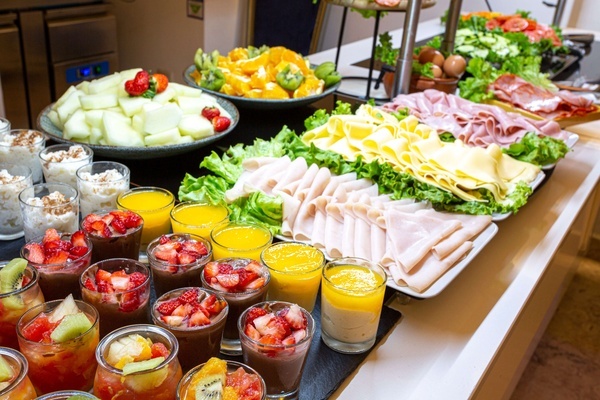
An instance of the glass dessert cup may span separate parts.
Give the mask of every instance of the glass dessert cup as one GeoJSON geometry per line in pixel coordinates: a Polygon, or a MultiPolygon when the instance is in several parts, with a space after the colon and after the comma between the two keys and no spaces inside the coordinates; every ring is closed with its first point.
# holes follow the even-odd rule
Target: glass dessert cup
{"type": "Polygon", "coordinates": [[[45,181],[48,183],[63,183],[68,184],[75,188],[77,187],[76,171],[81,167],[92,163],[93,157],[93,150],[89,147],[83,144],[56,144],[44,148],[39,154],[40,161],[45,181]]]}
{"type": "Polygon", "coordinates": [[[156,238],[147,246],[147,254],[148,260],[152,273],[155,292],[157,297],[161,296],[165,293],[178,288],[189,287],[196,287],[201,286],[201,281],[200,277],[202,268],[212,259],[212,247],[209,241],[197,235],[185,233],[173,233],[156,238]],[[160,248],[161,241],[164,237],[182,243],[186,241],[194,241],[202,244],[206,250],[207,254],[198,258],[191,257],[195,259],[193,262],[180,264],[167,261],[157,258],[157,252],[160,248]]]}
{"type": "Polygon", "coordinates": [[[19,195],[20,206],[22,214],[25,240],[30,241],[35,237],[43,235],[47,229],[53,228],[61,232],[73,232],[78,229],[79,221],[79,196],[77,190],[69,185],[61,183],[50,183],[46,184],[37,184],[23,190],[19,195]]]}
{"type": "Polygon", "coordinates": [[[210,235],[211,240],[213,247],[213,257],[215,260],[223,258],[250,258],[260,262],[260,255],[263,250],[272,243],[273,236],[269,230],[261,226],[247,223],[231,222],[226,222],[213,228],[210,235]]]}
{"type": "Polygon", "coordinates": [[[218,356],[222,337],[228,315],[229,308],[225,300],[219,295],[211,291],[203,289],[199,287],[187,287],[174,290],[166,293],[159,298],[154,304],[152,311],[152,318],[154,324],[170,331],[177,339],[180,350],[179,359],[184,372],[199,364],[207,361],[209,358],[218,356]],[[214,295],[219,302],[223,302],[224,308],[215,315],[208,317],[211,322],[205,325],[193,326],[186,326],[186,324],[176,325],[167,323],[158,310],[161,304],[174,300],[191,289],[196,289],[198,292],[198,303],[202,304],[202,300],[206,299],[209,295],[214,295]]]}
{"type": "Polygon", "coordinates": [[[339,258],[328,263],[323,270],[321,297],[321,335],[324,343],[333,350],[343,353],[361,353],[367,351],[374,345],[375,341],[384,298],[387,276],[381,265],[359,258],[339,258]]]}
{"type": "Polygon", "coordinates": [[[11,240],[19,238],[24,235],[22,214],[20,209],[19,194],[22,190],[32,186],[32,173],[30,168],[24,165],[17,165],[4,163],[0,163],[0,200],[0,232],[0,240],[11,240]]]}
{"type": "Polygon", "coordinates": [[[221,353],[229,355],[241,355],[242,351],[237,322],[242,312],[251,306],[262,302],[266,299],[267,291],[270,280],[270,275],[268,269],[263,265],[253,260],[246,258],[226,258],[214,261],[208,264],[217,264],[217,272],[218,270],[218,264],[226,264],[231,266],[235,270],[244,269],[248,264],[253,263],[260,269],[258,277],[262,279],[260,286],[242,289],[241,291],[231,291],[219,284],[218,277],[214,284],[212,279],[207,277],[207,273],[210,268],[205,268],[201,276],[202,286],[218,293],[227,301],[229,308],[229,312],[222,338],[221,345],[221,353]]]}
{"type": "MultiPolygon", "coordinates": [[[[85,222],[91,214],[89,214],[82,220],[81,227],[92,244],[92,264],[106,259],[117,258],[127,258],[137,260],[139,256],[143,223],[143,219],[139,226],[130,228],[126,228],[126,232],[121,234],[110,228],[111,236],[109,237],[104,236],[94,231],[87,231],[85,222]]],[[[101,218],[111,213],[117,212],[122,213],[123,211],[110,210],[108,211],[100,211],[97,215],[101,218]]],[[[130,213],[141,218],[139,215],[130,211],[125,212],[130,213]]]]}
{"type": "Polygon", "coordinates": [[[118,398],[136,400],[174,400],[176,396],[176,388],[182,376],[182,370],[178,360],[179,345],[176,338],[167,330],[158,326],[142,324],[119,328],[103,338],[96,350],[96,356],[98,367],[94,381],[93,394],[102,400],[110,400],[118,398]],[[125,375],[123,370],[111,366],[107,361],[110,345],[115,341],[128,336],[132,334],[137,334],[149,339],[154,343],[162,343],[170,353],[157,367],[125,375]]]}
{"type": "Polygon", "coordinates": [[[38,155],[45,147],[45,139],[43,133],[39,131],[31,129],[10,129],[12,130],[0,134],[0,157],[4,162],[19,165],[24,165],[30,168],[32,172],[32,180],[34,184],[42,183],[43,177],[42,169],[38,155]]]}
{"type": "Polygon", "coordinates": [[[238,326],[242,348],[244,362],[256,370],[264,379],[267,389],[267,397],[278,399],[293,399],[298,397],[299,387],[303,370],[315,330],[314,320],[309,312],[304,309],[299,308],[306,321],[306,335],[301,339],[291,344],[266,344],[250,337],[246,329],[246,323],[249,318],[251,309],[261,308],[270,313],[276,313],[292,306],[295,304],[284,302],[273,302],[267,301],[256,305],[243,312],[238,321],[238,326]]]}
{"type": "MultiPolygon", "coordinates": [[[[0,330],[0,346],[8,347],[19,350],[16,327],[19,319],[26,311],[45,302],[44,297],[38,283],[38,271],[34,268],[28,265],[23,273],[24,277],[29,281],[19,289],[11,292],[0,294],[0,330]]],[[[0,269],[4,267],[8,262],[1,261],[0,264],[0,269]]]]}
{"type": "Polygon", "coordinates": [[[170,212],[174,205],[175,199],[173,194],[169,191],[165,189],[156,187],[137,187],[131,189],[126,192],[119,195],[117,199],[117,207],[120,209],[133,211],[140,215],[144,220],[144,226],[142,230],[141,251],[145,252],[148,245],[153,239],[163,234],[167,234],[171,231],[170,212]]]}
{"type": "Polygon", "coordinates": [[[0,135],[7,133],[11,130],[11,124],[9,120],[3,117],[0,117],[0,135]]]}
{"type": "Polygon", "coordinates": [[[269,268],[271,279],[267,296],[269,300],[277,300],[295,303],[312,313],[321,282],[321,273],[325,263],[324,254],[314,246],[299,242],[278,242],[267,247],[261,254],[261,261],[269,268]]]}
{"type": "MultiPolygon", "coordinates": [[[[44,295],[46,301],[62,299],[71,294],[77,298],[80,298],[79,279],[83,271],[90,266],[91,261],[92,245],[88,238],[83,237],[87,246],[87,251],[80,257],[73,259],[69,259],[65,262],[44,264],[31,261],[31,255],[27,247],[30,244],[37,243],[41,243],[46,235],[42,235],[34,238],[21,248],[21,257],[27,259],[29,264],[37,270],[39,274],[39,285],[44,295]]],[[[59,232],[60,240],[69,241],[73,234],[59,232]]]]}
{"type": "Polygon", "coordinates": [[[230,211],[224,204],[214,205],[206,203],[190,202],[183,202],[176,205],[171,211],[170,215],[172,230],[175,233],[189,233],[197,235],[207,240],[210,240],[210,232],[214,227],[227,221],[229,218],[230,211]]]}
{"type": "Polygon", "coordinates": [[[114,209],[117,207],[116,200],[119,195],[129,190],[130,184],[130,171],[128,167],[120,163],[109,161],[97,161],[87,165],[83,166],[76,170],[77,188],[80,194],[80,210],[82,217],[97,211],[114,209]]]}
{"type": "Polygon", "coordinates": [[[146,265],[132,259],[116,258],[101,261],[92,265],[81,274],[79,281],[83,301],[92,305],[97,309],[102,321],[100,325],[100,337],[104,338],[108,333],[118,328],[133,324],[143,324],[148,322],[150,291],[150,270],[146,265]],[[112,274],[117,271],[123,271],[129,275],[137,272],[143,274],[144,280],[139,285],[133,288],[109,293],[92,290],[86,286],[86,280],[90,279],[97,285],[97,273],[100,269],[112,274]]]}
{"type": "Polygon", "coordinates": [[[12,370],[14,374],[12,378],[7,382],[2,384],[3,387],[0,390],[0,400],[9,400],[13,399],[24,400],[32,400],[38,398],[35,389],[28,376],[28,363],[25,357],[17,350],[8,348],[0,347],[0,355],[12,370]]]}
{"type": "MultiPolygon", "coordinates": [[[[207,365],[207,363],[203,363],[196,366],[185,374],[178,385],[177,392],[177,400],[195,400],[195,389],[189,385],[194,381],[195,376],[207,365]]],[[[229,378],[233,374],[240,368],[247,374],[255,375],[258,379],[259,390],[258,393],[250,398],[258,400],[264,400],[266,397],[266,386],[264,381],[260,374],[247,365],[236,361],[228,360],[226,362],[226,373],[229,378]]],[[[238,393],[241,399],[245,399],[248,398],[238,393]]],[[[229,381],[226,378],[226,384],[223,386],[228,386],[229,381]]]]}
{"type": "Polygon", "coordinates": [[[95,357],[95,351],[99,341],[99,316],[94,307],[79,300],[74,300],[78,308],[84,313],[91,323],[91,328],[72,339],[58,343],[47,343],[31,341],[24,336],[23,331],[34,319],[44,313],[49,313],[58,307],[62,300],[53,300],[37,306],[29,310],[22,316],[17,325],[17,330],[20,350],[26,358],[29,364],[29,376],[39,394],[43,394],[61,390],[73,389],[74,390],[89,391],[92,387],[97,364],[95,357]]]}
{"type": "Polygon", "coordinates": [[[73,390],[65,390],[63,391],[59,391],[46,394],[36,398],[36,400],[69,400],[73,396],[81,396],[76,399],[85,399],[98,400],[98,398],[90,393],[81,391],[73,390]]]}

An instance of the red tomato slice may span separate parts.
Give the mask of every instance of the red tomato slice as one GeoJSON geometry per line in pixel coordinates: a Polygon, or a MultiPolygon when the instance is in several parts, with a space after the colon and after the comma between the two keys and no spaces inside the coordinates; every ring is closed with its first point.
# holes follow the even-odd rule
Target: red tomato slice
{"type": "Polygon", "coordinates": [[[502,29],[506,32],[521,32],[527,29],[527,28],[529,24],[526,19],[519,17],[515,17],[510,19],[509,19],[502,25],[502,29]]]}
{"type": "Polygon", "coordinates": [[[528,25],[526,29],[524,30],[535,30],[537,27],[537,22],[535,20],[527,19],[528,25]]]}

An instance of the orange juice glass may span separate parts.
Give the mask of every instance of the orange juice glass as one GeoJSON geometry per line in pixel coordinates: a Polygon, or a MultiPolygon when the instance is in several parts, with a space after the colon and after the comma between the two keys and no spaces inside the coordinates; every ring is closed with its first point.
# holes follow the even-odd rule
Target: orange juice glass
{"type": "Polygon", "coordinates": [[[224,205],[220,204],[214,205],[206,203],[188,202],[184,202],[177,205],[172,209],[170,214],[172,230],[175,233],[188,233],[195,234],[207,240],[210,240],[210,232],[215,226],[227,221],[229,217],[229,209],[224,205]]]}
{"type": "Polygon", "coordinates": [[[275,300],[295,303],[311,312],[314,307],[321,280],[321,272],[325,262],[324,254],[314,246],[299,242],[278,242],[266,248],[261,255],[261,260],[269,269],[271,276],[267,297],[271,301],[275,300]]]}
{"type": "Polygon", "coordinates": [[[144,221],[140,250],[145,251],[149,243],[155,238],[163,234],[169,233],[171,228],[170,221],[170,212],[174,205],[175,199],[173,194],[169,191],[165,189],[156,187],[135,187],[121,194],[117,199],[117,208],[132,211],[140,215],[144,221]]]}
{"type": "Polygon", "coordinates": [[[213,259],[217,260],[223,258],[249,258],[260,262],[260,253],[272,243],[273,236],[269,230],[261,226],[253,224],[240,222],[229,222],[217,226],[212,230],[210,236],[213,247],[213,259]]]}

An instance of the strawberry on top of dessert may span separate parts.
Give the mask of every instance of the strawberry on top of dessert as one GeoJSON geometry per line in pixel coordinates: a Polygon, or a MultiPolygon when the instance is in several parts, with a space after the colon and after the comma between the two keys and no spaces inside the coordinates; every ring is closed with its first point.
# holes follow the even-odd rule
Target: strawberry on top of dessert
{"type": "Polygon", "coordinates": [[[213,294],[197,288],[185,288],[181,290],[176,290],[168,293],[163,296],[164,300],[158,299],[155,309],[162,321],[171,327],[180,328],[185,329],[210,325],[213,320],[218,317],[227,306],[226,301],[213,294]],[[179,296],[175,294],[182,292],[179,296]]]}
{"type": "Polygon", "coordinates": [[[210,262],[206,265],[203,271],[203,276],[206,283],[216,290],[229,293],[241,293],[256,290],[262,288],[268,281],[268,269],[257,261],[250,259],[241,258],[239,259],[223,259],[210,262]]]}
{"type": "Polygon", "coordinates": [[[253,307],[248,310],[245,318],[244,333],[251,339],[263,345],[270,347],[268,352],[273,352],[272,347],[282,346],[284,348],[298,343],[304,339],[307,335],[307,320],[300,307],[292,303],[289,307],[285,307],[275,312],[270,312],[260,307],[253,307]]]}
{"type": "Polygon", "coordinates": [[[135,230],[143,224],[143,218],[138,214],[128,210],[113,210],[103,215],[95,214],[88,214],[83,220],[81,225],[84,231],[88,234],[106,238],[125,235],[133,230],[135,230]]]}
{"type": "Polygon", "coordinates": [[[210,243],[191,238],[190,235],[178,234],[171,234],[167,235],[161,235],[156,242],[150,244],[148,250],[149,257],[156,261],[161,262],[163,267],[171,272],[176,273],[180,269],[176,266],[185,266],[205,261],[210,255],[210,243]]]}
{"type": "Polygon", "coordinates": [[[64,234],[59,233],[55,228],[50,228],[45,231],[43,238],[38,243],[37,239],[26,244],[22,251],[23,257],[33,264],[44,265],[66,264],[79,259],[89,254],[91,250],[89,243],[85,236],[84,232],[80,230],[73,233],[68,240],[63,239],[64,234]]]}

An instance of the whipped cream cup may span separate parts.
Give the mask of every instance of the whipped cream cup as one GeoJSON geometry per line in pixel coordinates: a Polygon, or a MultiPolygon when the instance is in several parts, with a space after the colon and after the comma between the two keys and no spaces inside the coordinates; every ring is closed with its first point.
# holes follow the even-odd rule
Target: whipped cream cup
{"type": "Polygon", "coordinates": [[[95,162],[81,167],[76,171],[77,181],[77,188],[80,194],[80,212],[83,217],[89,214],[104,210],[111,210],[117,208],[116,200],[119,195],[129,190],[130,184],[130,171],[128,167],[120,163],[108,161],[95,162]]]}
{"type": "Polygon", "coordinates": [[[93,150],[86,145],[78,144],[73,145],[69,144],[58,144],[47,147],[39,153],[40,160],[43,172],[44,178],[47,183],[65,183],[77,188],[77,181],[76,172],[80,167],[92,163],[93,159],[93,150]]]}
{"type": "Polygon", "coordinates": [[[26,165],[32,170],[32,179],[34,184],[41,183],[43,179],[42,169],[39,158],[39,153],[45,148],[45,139],[43,133],[37,130],[25,129],[13,129],[7,132],[0,132],[0,159],[7,163],[18,165],[26,165]]]}
{"type": "Polygon", "coordinates": [[[12,240],[23,236],[23,220],[19,203],[19,193],[23,190],[32,186],[32,173],[30,168],[24,165],[17,165],[0,163],[0,240],[12,240]]]}

